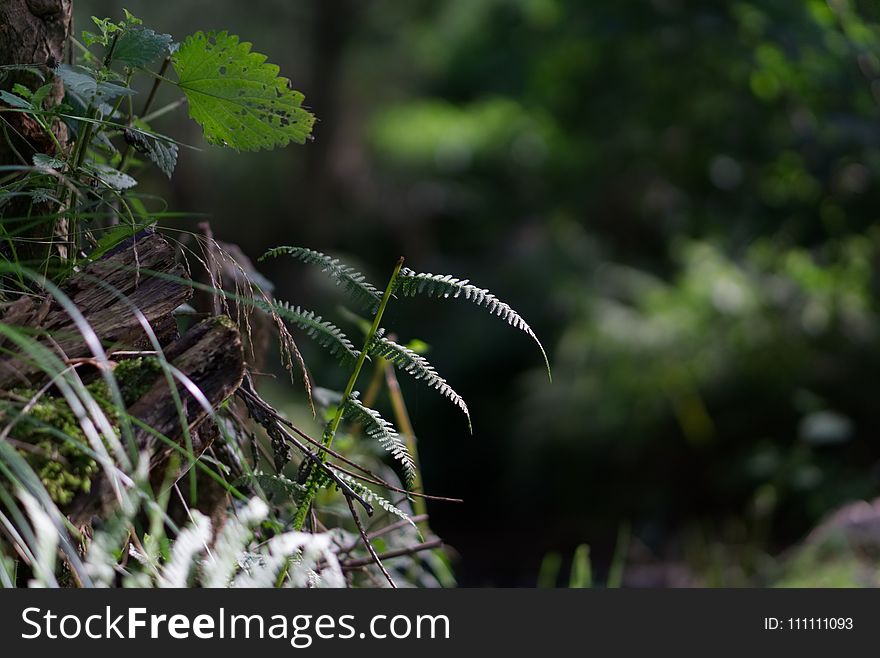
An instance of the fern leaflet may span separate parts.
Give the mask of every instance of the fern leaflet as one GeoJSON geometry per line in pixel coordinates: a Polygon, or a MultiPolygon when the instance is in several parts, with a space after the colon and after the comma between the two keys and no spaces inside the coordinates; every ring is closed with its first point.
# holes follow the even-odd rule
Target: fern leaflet
{"type": "Polygon", "coordinates": [[[259,299],[254,301],[255,305],[268,313],[274,313],[297,326],[321,346],[325,348],[344,365],[353,365],[359,357],[359,353],[341,330],[333,324],[323,320],[321,316],[285,302],[274,300],[267,302],[259,299]]]}
{"type": "Polygon", "coordinates": [[[407,522],[418,530],[417,527],[408,514],[398,508],[386,499],[380,496],[360,482],[353,478],[347,474],[332,468],[332,464],[327,464],[340,479],[350,486],[355,492],[369,502],[374,502],[387,512],[394,515],[407,522]]]}
{"type": "Polygon", "coordinates": [[[373,285],[366,281],[365,276],[353,268],[343,264],[337,258],[333,258],[320,252],[301,247],[283,246],[271,249],[258,259],[261,261],[269,257],[276,257],[280,255],[290,255],[307,264],[317,265],[352,297],[355,302],[374,313],[378,308],[381,298],[381,294],[373,285]]]}
{"type": "Polygon", "coordinates": [[[404,267],[397,278],[395,291],[407,296],[425,295],[436,298],[457,298],[461,297],[479,306],[486,308],[490,313],[498,316],[512,326],[528,334],[535,342],[541,351],[549,377],[552,381],[549,360],[542,344],[527,322],[509,305],[499,299],[489,291],[470,284],[469,280],[456,278],[450,275],[436,275],[428,273],[419,273],[404,267]]]}
{"type": "Polygon", "coordinates": [[[406,446],[395,430],[392,424],[387,421],[376,411],[363,405],[354,395],[346,400],[343,413],[344,418],[348,421],[361,424],[369,437],[375,440],[398,461],[400,461],[405,471],[407,486],[411,486],[416,477],[416,468],[415,463],[406,446]]]}
{"type": "Polygon", "coordinates": [[[295,502],[300,499],[305,488],[300,484],[293,481],[280,474],[277,475],[259,472],[248,475],[244,475],[240,477],[234,482],[234,486],[240,486],[244,485],[253,486],[259,486],[266,494],[273,495],[295,502]]]}
{"type": "Polygon", "coordinates": [[[437,390],[459,408],[466,415],[469,428],[472,432],[471,420],[467,405],[461,396],[441,377],[430,363],[422,356],[410,349],[384,337],[384,330],[380,330],[376,335],[368,350],[369,355],[383,358],[418,380],[422,380],[429,386],[437,390]]]}

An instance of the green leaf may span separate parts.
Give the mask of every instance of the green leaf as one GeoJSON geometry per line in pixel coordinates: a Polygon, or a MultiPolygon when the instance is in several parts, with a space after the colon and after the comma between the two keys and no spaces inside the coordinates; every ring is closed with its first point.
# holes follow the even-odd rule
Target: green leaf
{"type": "Polygon", "coordinates": [[[549,360],[543,346],[527,322],[509,305],[499,299],[489,291],[473,285],[466,279],[461,279],[448,275],[436,275],[429,273],[419,273],[404,267],[396,279],[395,290],[405,296],[423,295],[436,298],[457,298],[462,297],[476,305],[486,308],[490,314],[496,315],[509,324],[530,336],[538,346],[544,359],[548,376],[552,380],[549,360]]]}
{"type": "Polygon", "coordinates": [[[251,486],[258,486],[267,494],[295,502],[301,498],[304,491],[305,487],[281,475],[268,474],[260,472],[256,472],[249,475],[243,475],[233,482],[233,486],[239,487],[244,485],[251,486]]]}
{"type": "Polygon", "coordinates": [[[126,129],[123,134],[126,142],[153,162],[170,179],[176,166],[179,150],[177,145],[172,141],[149,135],[137,130],[126,129]]]}
{"type": "Polygon", "coordinates": [[[381,294],[373,285],[366,281],[365,276],[356,270],[343,264],[337,259],[307,248],[291,246],[281,246],[269,250],[258,259],[260,261],[281,255],[289,255],[305,263],[318,266],[351,296],[354,301],[363,307],[375,312],[378,308],[381,300],[381,294]]]}
{"type": "Polygon", "coordinates": [[[71,67],[67,65],[60,65],[55,71],[55,75],[62,80],[67,90],[83,99],[86,104],[95,104],[103,102],[108,102],[120,96],[135,94],[134,90],[109,82],[99,82],[94,76],[92,70],[82,67],[71,67]]]}
{"type": "Polygon", "coordinates": [[[45,154],[37,153],[33,155],[32,159],[34,166],[42,168],[58,170],[62,169],[65,165],[64,161],[58,158],[45,154]]]}
{"type": "Polygon", "coordinates": [[[368,351],[369,355],[383,358],[389,361],[397,368],[402,370],[410,375],[415,379],[424,381],[428,386],[435,389],[448,399],[464,413],[467,418],[469,428],[472,429],[468,407],[463,399],[437,372],[427,359],[413,351],[384,337],[384,330],[379,330],[370,345],[368,351]]]}
{"type": "Polygon", "coordinates": [[[266,301],[261,299],[255,299],[253,303],[258,308],[269,314],[275,314],[302,329],[311,338],[321,346],[325,348],[344,365],[353,365],[359,357],[359,353],[343,332],[339,328],[312,312],[279,300],[266,301]]]}
{"type": "Polygon", "coordinates": [[[370,438],[375,440],[398,461],[402,464],[405,472],[407,485],[411,487],[416,477],[416,468],[415,463],[406,446],[400,438],[391,423],[384,419],[377,411],[365,406],[354,395],[346,400],[343,413],[344,418],[350,422],[359,423],[370,438]]]}
{"type": "Polygon", "coordinates": [[[178,84],[188,99],[190,116],[203,127],[205,137],[209,142],[238,150],[253,151],[287,145],[291,141],[303,144],[310,135],[315,120],[313,115],[301,107],[303,95],[289,88],[289,80],[278,75],[279,67],[266,62],[266,56],[251,51],[251,44],[225,32],[197,33],[186,38],[172,59],[178,78],[178,84]]]}
{"type": "Polygon", "coordinates": [[[386,499],[376,493],[365,485],[346,474],[333,468],[333,464],[327,464],[339,478],[351,487],[354,491],[368,502],[374,502],[387,512],[394,515],[410,524],[414,528],[418,530],[417,526],[408,515],[386,499]]]}
{"type": "Polygon", "coordinates": [[[126,30],[118,37],[113,53],[113,61],[133,68],[145,66],[168,52],[172,41],[171,35],[165,34],[159,34],[150,29],[135,27],[126,30]]]}
{"type": "Polygon", "coordinates": [[[37,109],[42,109],[43,100],[53,91],[54,87],[53,83],[48,83],[38,88],[33,94],[31,98],[32,105],[37,109]]]}
{"type": "Polygon", "coordinates": [[[12,107],[24,109],[33,109],[32,104],[27,100],[9,92],[0,90],[0,101],[1,101],[12,107]]]}
{"type": "Polygon", "coordinates": [[[94,174],[102,183],[116,190],[124,190],[129,189],[137,185],[137,180],[127,174],[107,165],[101,164],[96,164],[92,166],[94,174]]]}

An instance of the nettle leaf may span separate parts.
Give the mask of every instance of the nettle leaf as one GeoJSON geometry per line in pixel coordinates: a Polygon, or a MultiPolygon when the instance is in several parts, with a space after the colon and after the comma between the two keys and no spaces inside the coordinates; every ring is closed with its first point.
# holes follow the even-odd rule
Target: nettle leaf
{"type": "Polygon", "coordinates": [[[120,63],[133,68],[145,66],[159,57],[168,53],[172,40],[171,34],[159,34],[150,29],[138,27],[133,27],[125,30],[118,38],[113,52],[113,61],[120,63]]]}
{"type": "Polygon", "coordinates": [[[42,153],[37,153],[33,155],[32,160],[34,165],[41,168],[58,170],[62,169],[65,165],[64,161],[58,158],[42,153]]]}
{"type": "Polygon", "coordinates": [[[266,62],[266,56],[251,51],[252,44],[239,41],[239,37],[223,32],[196,33],[186,39],[171,60],[179,78],[178,84],[188,99],[190,116],[203,127],[205,137],[209,142],[238,150],[253,151],[287,145],[291,141],[302,143],[309,137],[315,120],[313,115],[302,107],[303,95],[291,89],[287,79],[279,76],[279,67],[266,62]]]}
{"type": "Polygon", "coordinates": [[[0,89],[0,101],[1,101],[12,107],[23,109],[33,109],[31,102],[12,93],[0,89]]]}
{"type": "Polygon", "coordinates": [[[80,97],[87,105],[105,103],[124,95],[132,95],[136,92],[130,88],[108,82],[99,82],[94,76],[94,72],[81,66],[73,67],[63,64],[55,69],[55,73],[63,82],[68,92],[80,97]]]}
{"type": "Polygon", "coordinates": [[[45,98],[53,91],[54,87],[53,83],[47,83],[38,88],[31,96],[31,102],[34,108],[41,109],[45,98]]]}
{"type": "Polygon", "coordinates": [[[124,190],[129,189],[137,185],[137,180],[127,174],[107,165],[101,164],[94,164],[92,167],[94,175],[104,184],[116,190],[124,190]]]}
{"type": "Polygon", "coordinates": [[[158,167],[170,179],[176,166],[179,150],[177,144],[169,140],[154,136],[132,129],[126,129],[123,134],[125,141],[140,153],[144,155],[158,167]]]}

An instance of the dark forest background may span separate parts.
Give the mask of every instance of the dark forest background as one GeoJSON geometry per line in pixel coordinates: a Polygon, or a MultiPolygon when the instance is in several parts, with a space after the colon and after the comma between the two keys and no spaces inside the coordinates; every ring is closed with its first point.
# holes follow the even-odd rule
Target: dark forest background
{"type": "MultiPolygon", "coordinates": [[[[878,262],[880,189],[880,8],[869,2],[794,0],[762,2],[563,0],[285,0],[154,2],[130,0],[124,5],[153,28],[180,38],[198,29],[226,29],[253,43],[290,78],[319,118],[314,141],[303,148],[238,155],[205,145],[182,111],[155,121],[155,128],[203,149],[183,151],[172,185],[159,176],[140,185],[166,194],[173,210],[207,214],[215,235],[255,256],[274,244],[298,244],[341,255],[381,281],[401,253],[420,271],[455,272],[491,289],[528,319],[550,352],[555,378],[550,385],[530,341],[463,305],[398,305],[390,324],[430,343],[431,359],[472,408],[475,435],[441,398],[404,381],[429,492],[464,497],[465,505],[430,504],[433,528],[458,552],[458,576],[462,585],[535,585],[541,561],[556,551],[562,558],[561,583],[576,546],[588,543],[596,582],[605,581],[614,553],[625,559],[623,582],[630,585],[862,584],[878,577],[870,554],[848,542],[802,559],[808,531],[842,503],[877,496],[880,477],[878,262]]],[[[324,280],[283,260],[260,265],[283,298],[333,314],[324,280]]],[[[119,17],[122,4],[108,0],[75,0],[76,32],[88,28],[91,15],[119,17]]],[[[339,372],[305,341],[300,342],[319,386],[340,387],[339,372]]],[[[302,390],[279,385],[273,393],[281,405],[305,409],[302,390]]],[[[174,220],[190,229],[206,217],[174,220]]]]}

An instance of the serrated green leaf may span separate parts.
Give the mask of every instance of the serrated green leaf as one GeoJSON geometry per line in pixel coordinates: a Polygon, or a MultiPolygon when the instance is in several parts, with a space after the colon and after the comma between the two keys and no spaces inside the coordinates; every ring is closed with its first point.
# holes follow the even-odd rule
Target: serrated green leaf
{"type": "Polygon", "coordinates": [[[401,463],[405,471],[407,486],[411,486],[416,478],[416,465],[406,446],[399,436],[392,424],[386,420],[376,411],[363,405],[355,394],[346,400],[343,411],[344,418],[349,421],[361,424],[368,436],[376,441],[397,460],[401,463]]]}
{"type": "Polygon", "coordinates": [[[301,498],[305,490],[304,486],[293,481],[280,474],[278,475],[257,472],[250,475],[243,475],[233,482],[233,486],[239,487],[244,485],[253,486],[259,486],[266,494],[278,496],[290,501],[294,502],[301,498]]]}
{"type": "Polygon", "coordinates": [[[30,100],[33,94],[30,88],[24,85],[19,83],[12,84],[12,92],[22,98],[30,100]]]}
{"type": "Polygon", "coordinates": [[[351,295],[355,302],[374,313],[380,304],[382,293],[366,280],[365,276],[356,270],[340,262],[339,258],[334,258],[308,248],[291,246],[281,246],[269,250],[260,257],[260,261],[281,255],[289,255],[305,263],[318,266],[340,286],[351,295]]]}
{"type": "Polygon", "coordinates": [[[275,314],[302,329],[311,338],[327,350],[345,365],[354,364],[360,354],[341,330],[333,324],[312,312],[279,300],[266,301],[258,299],[254,301],[256,307],[270,314],[275,314]]]}
{"type": "Polygon", "coordinates": [[[201,125],[209,142],[239,150],[252,151],[286,145],[291,141],[302,143],[310,136],[315,116],[301,107],[303,95],[289,88],[289,80],[278,75],[279,67],[266,62],[266,56],[251,51],[252,44],[240,41],[238,37],[224,32],[197,33],[186,38],[172,59],[178,78],[178,84],[188,99],[190,116],[201,125]]]}
{"type": "MultiPolygon", "coordinates": [[[[377,494],[370,488],[343,472],[337,470],[333,468],[333,464],[327,464],[340,479],[350,486],[354,491],[368,502],[374,502],[387,512],[394,515],[410,524],[414,528],[418,531],[418,527],[406,513],[381,496],[377,494]]],[[[419,535],[421,536],[420,530],[419,535]]]]}
{"type": "Polygon", "coordinates": [[[99,82],[94,76],[92,71],[83,67],[71,67],[67,65],[60,65],[55,71],[55,75],[61,79],[69,92],[81,97],[86,104],[97,104],[110,101],[120,96],[135,94],[134,90],[109,82],[99,82]]]}
{"type": "Polygon", "coordinates": [[[384,330],[380,329],[376,334],[368,349],[368,355],[384,358],[397,368],[411,375],[414,379],[422,381],[430,387],[435,389],[463,412],[467,418],[468,426],[472,429],[469,410],[464,400],[437,372],[427,359],[406,347],[384,337],[384,330]]]}
{"type": "Polygon", "coordinates": [[[168,34],[159,34],[150,29],[138,27],[133,27],[125,30],[118,38],[113,52],[113,61],[135,68],[145,66],[168,52],[173,38],[168,34]]]}
{"type": "Polygon", "coordinates": [[[65,164],[63,160],[46,154],[38,153],[35,153],[32,158],[33,164],[37,167],[58,170],[62,169],[65,164]]]}
{"type": "Polygon", "coordinates": [[[179,150],[177,144],[171,141],[148,135],[136,130],[127,129],[123,132],[125,141],[145,156],[170,178],[176,166],[179,150]]]}
{"type": "Polygon", "coordinates": [[[407,296],[423,295],[436,298],[463,298],[478,306],[483,307],[515,328],[525,333],[532,338],[539,348],[545,363],[548,376],[552,380],[549,360],[542,344],[527,322],[508,304],[499,299],[487,289],[480,288],[472,284],[466,279],[460,279],[450,275],[436,275],[429,273],[419,273],[404,267],[395,281],[395,292],[407,296]]]}
{"type": "Polygon", "coordinates": [[[137,180],[127,174],[107,165],[101,164],[94,164],[93,170],[96,177],[107,186],[117,190],[126,190],[137,185],[137,180]]]}

